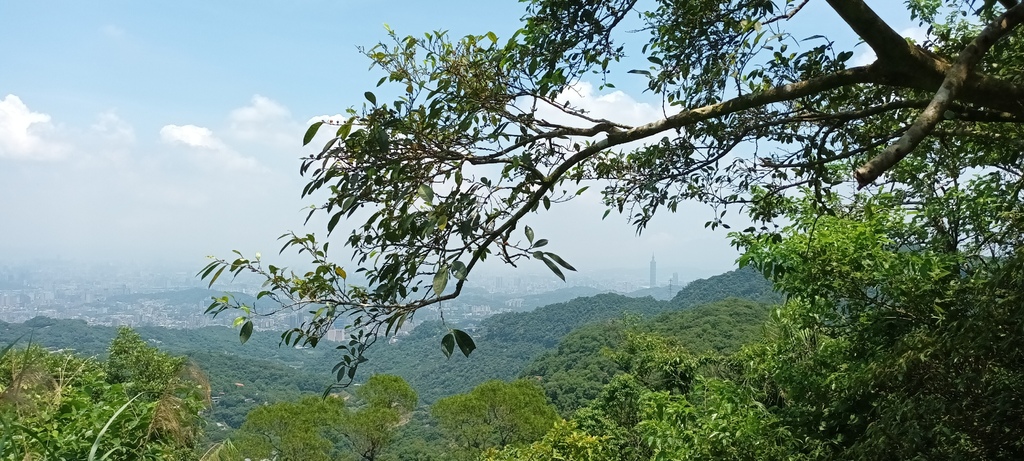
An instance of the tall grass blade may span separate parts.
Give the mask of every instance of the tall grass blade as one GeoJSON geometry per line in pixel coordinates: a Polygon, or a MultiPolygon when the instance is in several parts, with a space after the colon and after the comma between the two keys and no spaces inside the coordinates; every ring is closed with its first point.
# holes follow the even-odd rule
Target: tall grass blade
{"type": "MultiPolygon", "coordinates": [[[[99,447],[100,442],[105,433],[116,419],[132,402],[142,395],[138,394],[123,405],[111,416],[99,433],[91,448],[88,459],[90,461],[96,461],[96,453],[99,447]]],[[[109,456],[111,452],[107,452],[101,459],[105,459],[109,456]]]]}

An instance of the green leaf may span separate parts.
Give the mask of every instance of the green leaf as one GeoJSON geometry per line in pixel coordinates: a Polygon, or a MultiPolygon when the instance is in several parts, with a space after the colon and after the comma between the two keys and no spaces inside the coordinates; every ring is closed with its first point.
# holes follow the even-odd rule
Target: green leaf
{"type": "Polygon", "coordinates": [[[418,196],[428,203],[433,203],[434,193],[431,187],[427,185],[420,185],[417,191],[418,196]]]}
{"type": "Polygon", "coordinates": [[[249,339],[253,331],[253,324],[251,320],[244,322],[241,328],[239,336],[242,344],[246,343],[249,339]]]}
{"type": "Polygon", "coordinates": [[[529,226],[525,226],[525,234],[529,242],[532,244],[534,239],[534,234],[535,236],[533,229],[529,226]]]}
{"type": "Polygon", "coordinates": [[[209,283],[208,288],[211,288],[214,283],[227,267],[227,265],[223,266],[214,274],[209,283]]]}
{"type": "Polygon", "coordinates": [[[303,138],[303,146],[308,145],[314,137],[319,129],[323,125],[324,121],[319,121],[312,124],[307,130],[303,138]]]}
{"type": "Polygon", "coordinates": [[[442,351],[446,357],[446,358],[450,359],[455,346],[455,338],[454,333],[450,332],[444,336],[441,341],[442,351]]]}
{"type": "Polygon", "coordinates": [[[468,274],[468,268],[463,262],[459,261],[452,262],[452,272],[454,276],[457,280],[465,280],[468,274]]]}
{"type": "Polygon", "coordinates": [[[447,266],[442,266],[441,270],[436,273],[433,279],[433,290],[437,296],[441,296],[447,284],[449,276],[448,275],[448,270],[447,266]]]}
{"type": "Polygon", "coordinates": [[[343,214],[344,213],[340,211],[334,214],[329,221],[327,226],[328,234],[332,233],[334,228],[335,228],[343,214]]]}
{"type": "Polygon", "coordinates": [[[200,279],[205,279],[220,263],[216,261],[213,261],[203,268],[197,275],[200,279]]]}
{"type": "Polygon", "coordinates": [[[546,256],[563,267],[567,269],[572,271],[576,271],[576,269],[557,255],[552,253],[546,253],[546,256]]]}
{"type": "Polygon", "coordinates": [[[539,248],[547,245],[550,242],[546,239],[540,239],[531,247],[534,248],[539,248]]]}
{"type": "Polygon", "coordinates": [[[103,427],[99,432],[90,450],[88,458],[89,461],[94,461],[96,458],[96,453],[99,447],[101,440],[111,425],[126,408],[131,405],[132,402],[143,394],[137,394],[120,407],[107,421],[103,427]]]}
{"type": "Polygon", "coordinates": [[[376,103],[377,104],[375,95],[371,92],[368,91],[364,93],[365,98],[373,105],[376,106],[376,103]]]}
{"type": "Polygon", "coordinates": [[[563,281],[565,281],[565,277],[560,269],[554,262],[547,258],[548,253],[540,252],[535,252],[534,257],[544,262],[551,271],[563,281]]]}
{"type": "Polygon", "coordinates": [[[351,132],[352,126],[354,120],[351,118],[341,125],[336,132],[336,136],[341,139],[345,139],[351,132]]]}
{"type": "Polygon", "coordinates": [[[454,328],[450,334],[453,334],[456,343],[465,357],[469,357],[470,353],[476,348],[475,342],[469,334],[454,328]]]}

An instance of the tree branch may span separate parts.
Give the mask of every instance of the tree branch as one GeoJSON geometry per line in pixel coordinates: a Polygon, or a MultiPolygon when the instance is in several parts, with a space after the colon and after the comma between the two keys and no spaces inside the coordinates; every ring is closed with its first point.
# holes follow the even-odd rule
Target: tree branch
{"type": "Polygon", "coordinates": [[[787,20],[791,19],[811,1],[809,0],[803,0],[802,2],[787,13],[775,17],[763,23],[765,25],[782,20],[787,20]]]}
{"type": "Polygon", "coordinates": [[[944,81],[928,106],[900,139],[854,172],[854,176],[858,183],[858,188],[862,188],[869,184],[915,149],[920,142],[932,132],[965,84],[974,67],[995,42],[1011,31],[1024,20],[1024,5],[1017,5],[1007,11],[984,29],[969,45],[962,50],[955,63],[949,70],[944,81]]]}
{"type": "Polygon", "coordinates": [[[577,155],[592,155],[597,152],[617,145],[642,139],[667,130],[681,128],[691,124],[761,106],[802,97],[845,86],[873,82],[877,75],[867,67],[855,67],[819,77],[772,88],[763,92],[746,94],[723,102],[681,112],[661,120],[643,125],[627,130],[609,132],[607,138],[591,145],[577,155]]]}
{"type": "Polygon", "coordinates": [[[827,0],[828,3],[853,30],[863,40],[868,44],[881,61],[897,62],[911,58],[914,53],[915,48],[908,44],[905,38],[895,31],[883,20],[862,0],[827,0]]]}

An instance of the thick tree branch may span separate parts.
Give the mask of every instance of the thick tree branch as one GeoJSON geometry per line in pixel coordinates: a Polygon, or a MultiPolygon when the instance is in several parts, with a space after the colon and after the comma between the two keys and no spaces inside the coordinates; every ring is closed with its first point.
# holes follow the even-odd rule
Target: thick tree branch
{"type": "Polygon", "coordinates": [[[829,4],[854,31],[857,35],[869,45],[881,61],[897,62],[911,58],[916,49],[907,43],[906,39],[894,30],[883,20],[862,0],[826,0],[829,4]]]}
{"type": "Polygon", "coordinates": [[[796,99],[840,87],[873,82],[877,76],[867,67],[855,67],[812,79],[780,86],[762,92],[747,94],[719,103],[681,112],[661,120],[643,125],[627,130],[609,132],[608,137],[592,145],[577,155],[582,155],[589,152],[588,156],[607,148],[648,137],[667,130],[681,128],[691,124],[774,103],[796,99]]]}
{"type": "Polygon", "coordinates": [[[944,81],[928,106],[900,139],[853,173],[860,189],[869,184],[915,149],[920,142],[932,132],[965,84],[974,67],[991,47],[1001,38],[1007,34],[1024,20],[1024,5],[1016,5],[986,27],[967,47],[962,50],[956,62],[949,70],[944,81]]]}
{"type": "MultiPolygon", "coordinates": [[[[922,89],[929,92],[940,86],[953,65],[940,57],[921,48],[911,45],[861,0],[827,0],[829,4],[842,18],[872,49],[879,58],[875,64],[885,76],[883,80],[875,82],[898,87],[922,89]]],[[[964,99],[983,106],[1008,112],[1021,113],[1024,109],[1020,102],[1024,97],[1024,89],[1019,85],[983,74],[970,72],[960,92],[964,99]]]]}

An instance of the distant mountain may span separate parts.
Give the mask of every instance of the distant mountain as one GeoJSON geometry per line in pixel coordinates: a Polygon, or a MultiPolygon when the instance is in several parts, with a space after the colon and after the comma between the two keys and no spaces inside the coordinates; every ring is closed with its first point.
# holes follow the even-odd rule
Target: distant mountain
{"type": "Polygon", "coordinates": [[[731,271],[704,279],[695,280],[681,289],[672,299],[670,303],[680,309],[713,302],[732,297],[767,303],[777,303],[782,301],[782,295],[774,291],[772,283],[753,268],[748,267],[731,271]]]}
{"type": "Polygon", "coordinates": [[[681,288],[680,286],[668,287],[670,286],[662,286],[660,287],[646,288],[626,293],[623,293],[623,295],[636,298],[649,297],[662,301],[667,301],[673,298],[674,296],[681,288]]]}
{"type": "Polygon", "coordinates": [[[522,310],[532,310],[538,307],[559,303],[566,302],[576,298],[592,296],[609,291],[585,286],[574,286],[558,289],[553,291],[542,293],[522,296],[522,310]]]}
{"type": "Polygon", "coordinates": [[[676,311],[729,298],[739,298],[768,303],[776,302],[780,297],[772,291],[771,284],[755,271],[744,269],[693,282],[681,291],[670,301],[660,301],[651,297],[635,298],[617,294],[605,293],[544,306],[531,311],[498,314],[482,321],[477,329],[470,332],[479,348],[467,359],[456,353],[449,361],[440,354],[440,340],[447,329],[439,322],[428,322],[418,326],[410,335],[392,344],[380,344],[370,354],[370,361],[363,365],[367,372],[402,375],[419,393],[421,398],[428,403],[445,396],[466,391],[488,379],[515,379],[532,360],[546,351],[556,348],[563,337],[578,328],[591,323],[620,319],[627,314],[649,319],[666,312],[676,311]]]}

